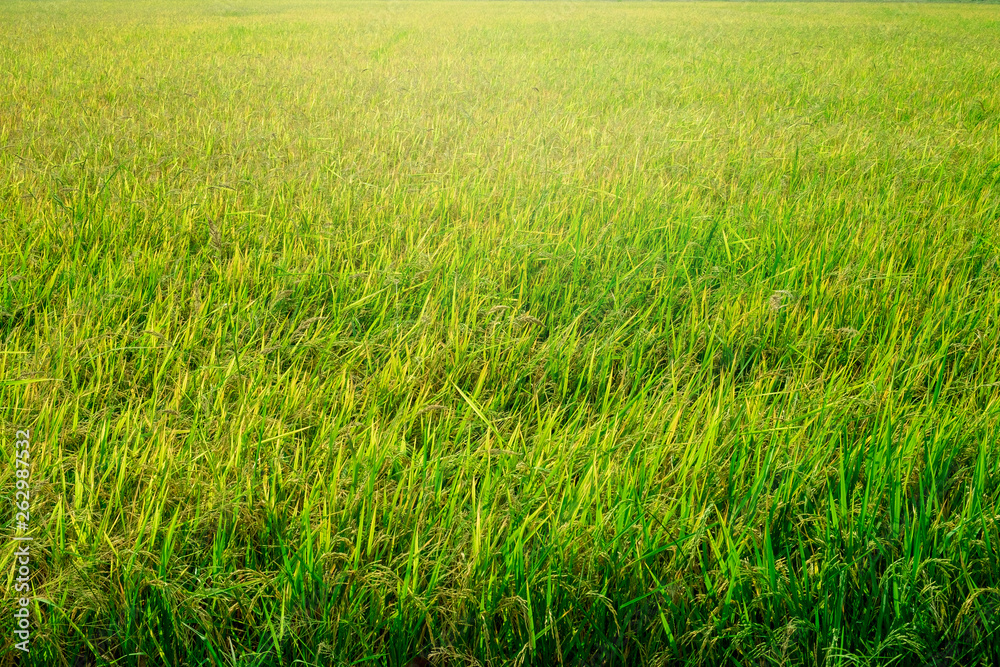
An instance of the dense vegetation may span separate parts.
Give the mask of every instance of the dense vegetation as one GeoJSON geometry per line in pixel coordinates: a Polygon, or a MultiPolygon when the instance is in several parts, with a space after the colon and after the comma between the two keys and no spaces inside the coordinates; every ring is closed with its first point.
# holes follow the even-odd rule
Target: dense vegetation
{"type": "MultiPolygon", "coordinates": [[[[33,635],[28,665],[403,665],[420,655],[435,665],[851,664],[986,664],[1000,659],[1000,297],[1000,7],[967,5],[378,2],[9,2],[0,6],[0,395],[5,441],[0,486],[14,496],[13,431],[32,428],[33,635]]],[[[10,618],[14,544],[5,538],[0,553],[5,582],[0,664],[17,663],[10,618]]],[[[5,502],[0,519],[13,532],[14,506],[5,502]]]]}

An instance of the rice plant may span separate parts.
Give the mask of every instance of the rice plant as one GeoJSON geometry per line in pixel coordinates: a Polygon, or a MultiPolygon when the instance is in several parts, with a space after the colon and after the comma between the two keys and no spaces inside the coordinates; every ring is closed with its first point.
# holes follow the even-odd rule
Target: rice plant
{"type": "Polygon", "coordinates": [[[13,500],[15,430],[32,429],[32,578],[30,654],[14,648],[15,505],[2,503],[0,665],[480,665],[984,665],[1000,663],[1000,228],[1000,6],[920,4],[382,1],[9,1],[0,6],[0,411],[5,437],[0,485],[13,500]]]}

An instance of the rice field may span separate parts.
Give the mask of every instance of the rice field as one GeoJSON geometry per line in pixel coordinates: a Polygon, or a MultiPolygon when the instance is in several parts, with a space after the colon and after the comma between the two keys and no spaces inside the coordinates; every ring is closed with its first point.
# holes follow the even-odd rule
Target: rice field
{"type": "Polygon", "coordinates": [[[3,428],[2,506],[0,665],[255,666],[997,665],[1000,655],[1000,5],[963,4],[380,1],[11,0],[0,5],[0,413],[3,428]],[[30,653],[16,647],[17,572],[15,439],[30,429],[30,653]]]}

